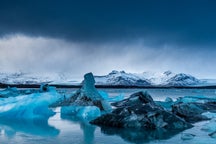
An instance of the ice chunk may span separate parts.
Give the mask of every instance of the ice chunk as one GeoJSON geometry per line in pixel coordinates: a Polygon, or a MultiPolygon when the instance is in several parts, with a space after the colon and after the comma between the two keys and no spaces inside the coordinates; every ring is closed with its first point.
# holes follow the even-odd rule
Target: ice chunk
{"type": "Polygon", "coordinates": [[[108,100],[109,98],[108,93],[107,93],[104,91],[98,91],[100,95],[101,95],[103,99],[108,100]]]}
{"type": "Polygon", "coordinates": [[[155,101],[156,104],[163,107],[166,111],[167,110],[171,111],[172,107],[173,103],[174,104],[173,100],[169,97],[168,97],[164,100],[166,101],[155,101]]]}
{"type": "Polygon", "coordinates": [[[208,135],[212,138],[216,138],[216,131],[215,131],[211,133],[208,135]]]}
{"type": "Polygon", "coordinates": [[[61,114],[69,115],[73,115],[79,118],[87,120],[91,120],[95,118],[100,116],[101,114],[100,109],[98,107],[94,106],[63,106],[61,109],[61,114]]]}
{"type": "Polygon", "coordinates": [[[120,101],[124,99],[124,95],[123,94],[117,95],[119,96],[109,97],[108,94],[104,91],[99,91],[100,95],[104,98],[103,99],[109,102],[116,102],[120,101]]]}
{"type": "Polygon", "coordinates": [[[95,87],[94,83],[95,85],[95,82],[94,77],[92,73],[88,73],[84,75],[84,80],[83,84],[82,89],[81,89],[85,96],[94,100],[100,100],[104,98],[99,94],[99,93],[95,87]]]}
{"type": "Polygon", "coordinates": [[[206,96],[200,95],[196,95],[198,96],[189,96],[179,97],[176,102],[177,103],[181,102],[186,103],[196,102],[203,103],[212,101],[216,101],[216,99],[214,98],[207,98],[206,96]]]}
{"type": "MultiPolygon", "coordinates": [[[[94,85],[95,81],[92,73],[88,73],[86,74],[85,74],[82,88],[76,91],[71,97],[64,100],[57,105],[62,106],[66,106],[70,105],[77,106],[96,106],[101,110],[108,112],[109,112],[112,110],[110,105],[106,99],[107,98],[103,98],[103,97],[97,90],[94,85]]],[[[104,92],[104,97],[108,97],[104,92]]]]}
{"type": "Polygon", "coordinates": [[[19,95],[19,92],[16,87],[9,87],[1,91],[0,92],[0,98],[14,97],[19,95]]]}
{"type": "Polygon", "coordinates": [[[59,95],[55,90],[49,92],[43,93],[34,93],[29,95],[25,95],[14,97],[4,98],[0,99],[0,119],[47,119],[55,113],[50,109],[49,110],[49,105],[58,100],[61,96],[60,93],[59,95]]]}
{"type": "Polygon", "coordinates": [[[200,129],[207,132],[211,132],[211,133],[215,131],[216,131],[216,119],[212,119],[210,122],[204,125],[202,125],[204,126],[200,129]]]}
{"type": "Polygon", "coordinates": [[[165,102],[172,103],[173,102],[172,98],[168,97],[166,97],[165,102]]]}
{"type": "Polygon", "coordinates": [[[208,118],[213,119],[211,118],[216,118],[216,113],[208,112],[203,113],[201,114],[205,116],[208,118]]]}
{"type": "Polygon", "coordinates": [[[194,138],[196,136],[194,134],[186,133],[182,133],[181,135],[181,139],[184,140],[190,140],[194,138]]]}

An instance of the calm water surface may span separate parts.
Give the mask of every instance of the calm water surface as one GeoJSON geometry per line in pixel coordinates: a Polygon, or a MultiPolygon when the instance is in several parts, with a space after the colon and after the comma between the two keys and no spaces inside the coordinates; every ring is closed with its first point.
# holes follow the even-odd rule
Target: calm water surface
{"type": "MultiPolygon", "coordinates": [[[[13,144],[17,143],[22,144],[120,144],[143,143],[153,143],[151,144],[160,143],[168,143],[172,144],[173,143],[177,144],[184,143],[188,144],[193,143],[216,144],[216,139],[209,137],[207,132],[201,130],[202,126],[208,121],[197,123],[196,122],[195,127],[180,133],[171,132],[167,132],[147,131],[149,132],[143,131],[131,130],[108,128],[102,128],[88,124],[88,122],[82,121],[72,117],[66,117],[60,115],[60,109],[58,108],[54,110],[57,112],[55,116],[51,117],[48,122],[40,121],[23,121],[19,122],[15,121],[8,122],[0,122],[0,144],[13,144]],[[191,133],[196,135],[194,139],[185,141],[181,140],[182,133],[191,133]],[[159,140],[154,140],[158,135],[164,137],[159,140]]],[[[213,98],[216,98],[216,89],[147,89],[152,96],[154,100],[165,100],[166,97],[170,97],[174,99],[184,96],[193,96],[202,95],[213,98]]],[[[99,89],[107,92],[110,97],[116,96],[122,94],[126,97],[133,93],[144,89],[99,89]]],[[[58,89],[58,91],[64,95],[69,95],[77,89],[58,89]]]]}

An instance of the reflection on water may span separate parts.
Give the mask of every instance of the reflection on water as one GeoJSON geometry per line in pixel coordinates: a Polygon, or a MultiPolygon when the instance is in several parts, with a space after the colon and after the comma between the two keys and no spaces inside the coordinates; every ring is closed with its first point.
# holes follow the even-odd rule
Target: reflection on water
{"type": "MultiPolygon", "coordinates": [[[[173,143],[177,140],[180,144],[184,142],[179,138],[174,135],[178,136],[179,131],[168,131],[164,129],[156,130],[152,131],[132,129],[125,129],[106,127],[100,127],[92,125],[85,121],[76,118],[71,116],[60,115],[58,112],[55,116],[50,119],[48,123],[45,121],[0,121],[0,134],[1,144],[12,144],[16,143],[29,144],[61,144],[59,143],[68,144],[110,144],[108,143],[116,144],[147,143],[173,143]],[[173,137],[177,137],[176,138],[172,140],[173,137]],[[6,137],[7,139],[3,138],[6,137]]],[[[189,128],[190,133],[197,132],[194,134],[200,133],[199,130],[190,130],[189,128]]],[[[210,137],[205,140],[209,141],[210,137]]],[[[205,134],[208,135],[208,133],[205,134]]]]}
{"type": "Polygon", "coordinates": [[[115,128],[107,127],[106,127],[101,127],[101,132],[107,135],[117,135],[119,136],[126,141],[134,143],[144,143],[156,140],[163,140],[168,139],[179,133],[181,131],[168,131],[165,129],[147,130],[128,129],[115,128]]]}
{"type": "MultiPolygon", "coordinates": [[[[88,144],[120,144],[143,143],[177,143],[191,143],[200,142],[203,137],[202,143],[214,144],[216,140],[209,137],[208,132],[200,131],[201,128],[196,126],[194,128],[183,131],[197,135],[192,141],[182,141],[180,137],[182,135],[177,131],[167,131],[163,129],[159,130],[151,131],[128,129],[121,129],[106,127],[100,127],[92,125],[85,121],[76,118],[71,116],[70,117],[59,114],[60,110],[57,110],[57,114],[48,120],[23,120],[18,121],[13,119],[8,121],[0,119],[0,144],[12,144],[16,143],[27,144],[88,144]]],[[[193,95],[204,95],[210,98],[215,97],[215,90],[190,90],[162,89],[153,89],[148,91],[153,95],[154,100],[160,99],[164,99],[168,96],[172,98],[176,98],[180,96],[193,95]]],[[[124,93],[126,97],[131,94],[142,89],[116,89],[118,90],[109,89],[109,90],[103,89],[108,92],[110,96],[116,96],[122,93],[124,93]]],[[[68,93],[72,91],[69,88],[68,93]]]]}
{"type": "Polygon", "coordinates": [[[72,116],[62,115],[61,114],[61,119],[67,120],[75,123],[79,124],[81,129],[83,132],[83,139],[85,144],[93,144],[94,142],[94,135],[96,128],[97,127],[88,123],[90,122],[77,118],[72,116]]]}
{"type": "Polygon", "coordinates": [[[27,133],[28,134],[41,136],[46,137],[53,137],[57,136],[60,132],[60,130],[59,130],[54,127],[49,125],[47,120],[41,120],[43,119],[38,120],[34,119],[34,120],[0,120],[0,128],[3,135],[4,133],[4,136],[9,137],[9,138],[14,137],[17,132],[27,133]]]}

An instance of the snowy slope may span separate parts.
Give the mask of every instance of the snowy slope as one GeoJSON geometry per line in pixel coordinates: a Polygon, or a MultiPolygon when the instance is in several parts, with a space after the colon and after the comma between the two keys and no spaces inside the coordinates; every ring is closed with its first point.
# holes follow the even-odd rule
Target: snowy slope
{"type": "Polygon", "coordinates": [[[66,75],[62,74],[55,73],[51,74],[45,74],[27,73],[18,72],[16,73],[0,73],[0,83],[5,84],[39,84],[43,83],[56,84],[69,84],[73,83],[75,84],[79,82],[73,81],[73,79],[66,75]]]}
{"type": "Polygon", "coordinates": [[[116,70],[113,71],[107,75],[103,76],[95,76],[96,84],[99,85],[127,85],[132,86],[130,85],[139,86],[150,86],[148,85],[157,86],[189,86],[193,85],[193,86],[202,84],[203,82],[200,80],[190,75],[182,73],[177,74],[173,73],[170,71],[166,71],[163,73],[159,73],[145,72],[138,74],[127,73],[123,71],[115,71],[116,70]]]}
{"type": "Polygon", "coordinates": [[[166,85],[168,80],[176,75],[177,74],[170,72],[172,71],[166,71],[162,73],[150,72],[144,72],[140,74],[134,74],[140,77],[141,78],[148,79],[151,83],[151,85],[166,85]]]}
{"type": "Polygon", "coordinates": [[[117,71],[113,70],[112,72],[107,75],[103,76],[93,76],[95,77],[96,85],[119,85],[136,86],[148,86],[152,84],[146,79],[142,78],[142,79],[138,76],[130,73],[126,73],[123,71],[117,71]]]}
{"type": "MultiPolygon", "coordinates": [[[[112,72],[107,75],[101,76],[95,76],[96,85],[113,85],[134,86],[201,86],[216,85],[216,81],[208,80],[201,80],[194,77],[190,75],[182,73],[176,74],[170,71],[168,71],[161,73],[146,72],[140,73],[127,73],[123,71],[119,71],[113,70],[112,72]]],[[[72,78],[72,74],[64,74],[60,73],[46,74],[24,73],[20,72],[16,73],[2,73],[4,72],[0,73],[0,83],[7,84],[36,84],[47,83],[51,84],[72,85],[76,85],[80,84],[81,81],[76,81],[72,78]]]]}
{"type": "Polygon", "coordinates": [[[202,81],[190,75],[182,73],[181,73],[174,75],[174,76],[167,80],[165,84],[171,86],[184,86],[195,85],[199,85],[204,82],[202,82],[202,81]]]}

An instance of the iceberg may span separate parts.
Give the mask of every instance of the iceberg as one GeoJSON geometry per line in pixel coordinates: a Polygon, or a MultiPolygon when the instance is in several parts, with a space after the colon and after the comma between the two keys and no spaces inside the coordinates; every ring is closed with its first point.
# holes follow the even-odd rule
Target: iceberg
{"type": "Polygon", "coordinates": [[[109,97],[107,93],[104,91],[99,91],[100,94],[103,98],[104,99],[109,102],[116,102],[120,101],[124,99],[124,94],[121,94],[113,97],[109,97]]]}
{"type": "Polygon", "coordinates": [[[112,110],[110,105],[106,99],[108,98],[108,95],[104,92],[98,92],[94,85],[95,83],[95,81],[92,73],[88,73],[84,75],[84,79],[82,88],[76,91],[70,98],[66,98],[66,99],[60,102],[58,102],[58,106],[61,106],[62,111],[61,109],[62,114],[77,115],[78,117],[82,116],[84,118],[89,117],[92,109],[93,113],[93,117],[96,115],[100,115],[98,110],[109,112],[112,110]]]}
{"type": "Polygon", "coordinates": [[[205,112],[201,114],[203,115],[210,119],[216,118],[216,113],[210,112],[205,112]]]}
{"type": "Polygon", "coordinates": [[[61,114],[70,115],[76,116],[77,117],[81,119],[87,120],[91,120],[96,118],[100,116],[101,114],[101,112],[99,108],[95,106],[75,106],[71,105],[73,106],[65,106],[61,107],[61,114]]]}
{"type": "Polygon", "coordinates": [[[155,101],[156,104],[163,107],[165,110],[171,111],[172,110],[172,106],[174,103],[174,101],[169,97],[168,97],[164,100],[166,101],[155,101]]]}
{"type": "Polygon", "coordinates": [[[30,94],[37,93],[47,92],[51,91],[55,91],[55,87],[50,86],[47,84],[43,84],[41,85],[39,90],[35,89],[18,89],[15,87],[11,87],[9,86],[5,89],[0,91],[0,98],[16,97],[18,96],[30,94]]]}
{"type": "Polygon", "coordinates": [[[216,131],[216,119],[214,119],[210,120],[207,124],[203,125],[204,126],[200,129],[207,132],[210,132],[211,133],[216,131]]]}
{"type": "Polygon", "coordinates": [[[20,94],[16,87],[9,87],[5,89],[0,91],[0,98],[14,97],[19,95],[20,94]]]}
{"type": "Polygon", "coordinates": [[[216,101],[216,99],[214,98],[208,98],[204,96],[200,95],[201,96],[197,95],[199,96],[189,96],[179,97],[176,102],[176,103],[180,103],[180,102],[184,103],[188,103],[195,102],[203,103],[211,101],[216,101]]]}
{"type": "Polygon", "coordinates": [[[53,90],[49,92],[40,93],[36,93],[25,95],[21,95],[16,97],[12,97],[4,98],[0,99],[0,119],[18,120],[21,119],[47,119],[55,114],[49,107],[49,105],[55,102],[62,97],[61,96],[61,95],[54,90],[53,90]]]}

